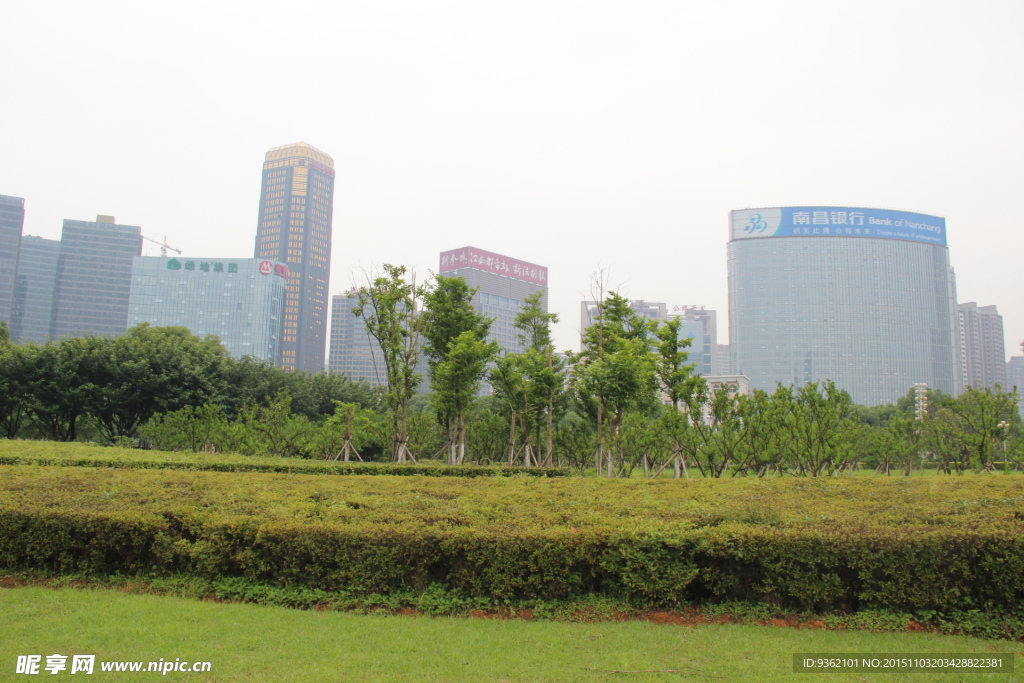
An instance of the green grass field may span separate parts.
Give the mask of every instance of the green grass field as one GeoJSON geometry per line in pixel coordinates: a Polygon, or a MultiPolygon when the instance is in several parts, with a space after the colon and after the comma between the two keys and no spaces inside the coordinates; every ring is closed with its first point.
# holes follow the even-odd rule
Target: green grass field
{"type": "MultiPolygon", "coordinates": [[[[18,654],[97,654],[96,673],[86,680],[227,682],[356,681],[493,682],[654,681],[873,681],[1002,682],[1021,681],[1022,644],[925,633],[869,633],[719,624],[684,626],[638,622],[566,623],[535,621],[364,615],[206,602],[112,591],[28,587],[0,589],[0,680],[25,680],[14,673],[18,654]],[[834,653],[1016,653],[1015,674],[794,674],[791,655],[801,652],[834,653]],[[160,660],[211,661],[210,673],[100,673],[99,661],[155,661],[160,660]]],[[[45,680],[66,680],[68,671],[52,676],[44,671],[45,680]]]]}

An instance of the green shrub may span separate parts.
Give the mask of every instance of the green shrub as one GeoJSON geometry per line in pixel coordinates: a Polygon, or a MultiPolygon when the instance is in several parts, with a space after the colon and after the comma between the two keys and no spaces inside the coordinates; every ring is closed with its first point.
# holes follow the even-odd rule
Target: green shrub
{"type": "Polygon", "coordinates": [[[118,575],[193,576],[216,583],[218,592],[257,591],[238,599],[307,606],[335,596],[419,596],[413,604],[430,613],[460,612],[479,604],[546,603],[599,595],[639,607],[746,601],[808,612],[877,610],[938,615],[997,613],[1003,621],[975,619],[978,632],[1017,622],[1024,589],[1024,496],[1013,478],[757,480],[612,480],[555,478],[311,477],[265,474],[5,466],[0,473],[0,568],[103,576],[118,575]]]}

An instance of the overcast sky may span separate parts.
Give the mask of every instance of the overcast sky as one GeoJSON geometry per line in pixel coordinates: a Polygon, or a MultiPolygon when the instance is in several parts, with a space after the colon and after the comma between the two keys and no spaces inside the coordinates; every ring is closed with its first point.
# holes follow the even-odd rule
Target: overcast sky
{"type": "Polygon", "coordinates": [[[25,233],[59,239],[62,220],[110,214],[195,256],[250,257],[253,251],[263,156],[271,146],[303,140],[333,155],[336,170],[331,293],[340,293],[380,263],[405,263],[423,274],[437,270],[439,251],[470,245],[550,267],[550,307],[563,316],[555,337],[561,349],[578,347],[579,307],[595,268],[610,268],[610,280],[631,298],[718,309],[721,342],[727,341],[726,240],[729,209],[781,205],[882,206],[945,216],[960,300],[999,305],[1010,355],[1024,337],[1024,297],[1019,295],[1024,225],[1024,1],[741,1],[603,2],[599,0],[368,2],[29,2],[4,2],[0,46],[0,194],[26,197],[25,233]]]}

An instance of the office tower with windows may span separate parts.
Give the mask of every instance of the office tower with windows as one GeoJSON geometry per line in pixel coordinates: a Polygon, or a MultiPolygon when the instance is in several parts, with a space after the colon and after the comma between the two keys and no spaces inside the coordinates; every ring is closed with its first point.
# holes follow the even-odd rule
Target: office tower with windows
{"type": "Polygon", "coordinates": [[[525,347],[518,338],[518,332],[514,327],[515,318],[529,295],[541,292],[541,308],[547,313],[548,301],[548,268],[471,247],[467,247],[440,253],[440,274],[449,277],[462,277],[470,287],[478,289],[472,301],[478,313],[493,319],[490,329],[488,340],[497,342],[505,353],[519,353],[525,351],[525,347]]]}
{"type": "Polygon", "coordinates": [[[128,320],[129,327],[145,322],[155,326],[183,326],[199,337],[217,336],[232,357],[250,356],[274,363],[278,362],[282,315],[289,272],[287,265],[267,260],[254,259],[138,257],[134,258],[128,320]]]}
{"type": "Polygon", "coordinates": [[[994,389],[997,385],[1007,388],[1005,351],[1002,316],[998,314],[997,307],[993,305],[979,307],[976,302],[959,303],[958,308],[963,386],[979,389],[984,388],[994,389]]]}
{"type": "Polygon", "coordinates": [[[15,283],[14,305],[12,310],[11,329],[12,338],[18,341],[44,343],[50,338],[54,296],[61,241],[26,235],[22,239],[17,273],[15,283]]]}
{"type": "Polygon", "coordinates": [[[325,370],[325,350],[327,327],[327,304],[331,248],[333,201],[335,174],[332,157],[304,142],[271,148],[267,153],[263,166],[262,184],[255,250],[255,257],[286,263],[290,271],[285,302],[280,364],[284,367],[312,372],[325,370]]]}
{"type": "Polygon", "coordinates": [[[328,366],[331,373],[343,374],[351,380],[364,380],[375,386],[386,386],[386,375],[379,346],[366,330],[364,320],[351,312],[358,306],[359,301],[355,291],[344,294],[332,296],[332,302],[328,366]]]}
{"type": "Polygon", "coordinates": [[[749,377],[752,388],[773,391],[778,383],[802,385],[811,381],[832,380],[859,404],[874,405],[895,402],[918,382],[954,395],[961,385],[955,290],[943,217],[874,208],[814,206],[748,209],[731,212],[728,269],[731,370],[749,377]]]}
{"type": "Polygon", "coordinates": [[[132,259],[142,253],[141,227],[116,224],[114,217],[100,215],[95,222],[64,220],[57,271],[50,338],[56,340],[66,336],[105,335],[114,336],[124,334],[127,328],[129,298],[131,285],[132,259]]]}
{"type": "Polygon", "coordinates": [[[0,195],[0,320],[11,326],[12,309],[14,297],[15,281],[24,221],[24,198],[0,195]]]}

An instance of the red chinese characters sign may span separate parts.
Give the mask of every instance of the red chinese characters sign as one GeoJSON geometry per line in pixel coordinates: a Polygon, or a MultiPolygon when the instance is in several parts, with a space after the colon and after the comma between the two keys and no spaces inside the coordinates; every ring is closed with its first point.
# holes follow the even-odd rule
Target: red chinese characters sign
{"type": "Polygon", "coordinates": [[[545,267],[492,253],[471,247],[442,252],[440,258],[440,272],[444,273],[462,268],[470,268],[490,272],[547,287],[548,269],[545,267]]]}

